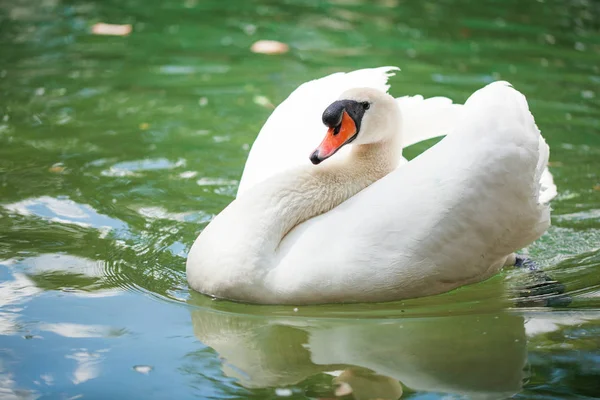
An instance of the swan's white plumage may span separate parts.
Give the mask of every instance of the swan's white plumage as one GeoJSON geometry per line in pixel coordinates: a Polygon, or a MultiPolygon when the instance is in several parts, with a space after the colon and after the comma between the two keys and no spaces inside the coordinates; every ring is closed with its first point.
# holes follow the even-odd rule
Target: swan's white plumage
{"type": "MultiPolygon", "coordinates": [[[[238,196],[258,183],[284,170],[303,165],[310,165],[309,156],[322,139],[326,129],[321,120],[322,112],[344,92],[354,87],[373,88],[386,92],[389,88],[387,81],[397,68],[393,66],[359,70],[347,73],[337,73],[302,84],[284,101],[275,109],[261,130],[250,151],[238,189],[238,196]]],[[[401,97],[396,100],[403,114],[402,146],[406,147],[418,142],[448,133],[458,117],[461,105],[452,104],[450,99],[442,97],[426,99],[418,95],[401,97]]],[[[351,148],[346,146],[335,155],[338,159],[346,156],[351,148]]]]}
{"type": "MultiPolygon", "coordinates": [[[[255,230],[220,224],[201,245],[196,242],[188,258],[188,280],[194,289],[239,300],[266,303],[315,303],[347,301],[384,301],[439,293],[489,277],[498,271],[516,250],[528,245],[544,233],[550,222],[549,201],[557,192],[546,167],[549,151],[530,113],[524,96],[505,82],[495,82],[474,93],[463,106],[456,106],[446,99],[401,98],[397,100],[402,113],[404,146],[447,133],[443,140],[410,162],[406,163],[330,211],[300,224],[285,236],[263,270],[244,269],[245,260],[228,260],[226,251],[210,270],[199,267],[220,244],[218,236],[247,237],[249,241],[267,241],[270,232],[262,232],[259,219],[255,230]],[[437,109],[441,118],[435,119],[437,109]]],[[[308,162],[310,151],[319,143],[324,131],[319,118],[323,109],[350,85],[387,89],[386,82],[390,67],[329,76],[303,85],[278,107],[260,133],[247,161],[238,196],[270,177],[308,162]],[[298,122],[297,114],[304,110],[307,116],[298,122]]],[[[228,216],[230,223],[246,218],[240,210],[228,216]]],[[[269,205],[267,200],[247,212],[256,214],[269,205]]]]}
{"type": "Polygon", "coordinates": [[[455,125],[460,115],[461,105],[452,103],[450,99],[443,97],[436,97],[425,99],[420,95],[415,96],[407,96],[396,98],[403,116],[402,137],[402,144],[403,148],[407,147],[416,143],[436,137],[448,134],[455,125]]]}

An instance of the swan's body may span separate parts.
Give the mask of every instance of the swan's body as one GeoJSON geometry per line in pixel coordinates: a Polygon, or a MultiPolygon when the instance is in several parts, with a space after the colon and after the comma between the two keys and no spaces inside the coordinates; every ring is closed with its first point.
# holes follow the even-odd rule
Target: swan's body
{"type": "Polygon", "coordinates": [[[514,259],[513,252],[535,241],[549,226],[549,207],[543,203],[556,192],[547,170],[548,149],[533,120],[524,97],[506,83],[496,82],[475,93],[463,107],[452,105],[447,99],[393,98],[385,93],[388,67],[327,77],[301,86],[273,114],[258,137],[249,156],[236,200],[214,219],[194,243],[187,260],[188,281],[193,289],[221,298],[260,303],[308,303],[382,301],[436,294],[488,278],[514,259]],[[324,109],[334,112],[328,135],[311,158],[316,164],[334,153],[330,145],[345,134],[346,123],[357,123],[355,141],[321,165],[313,166],[308,162],[309,144],[314,148],[324,131],[319,118],[324,109]],[[401,155],[403,146],[448,132],[447,138],[407,164],[401,155]],[[368,102],[370,109],[341,113],[368,102]],[[294,118],[294,112],[302,114],[302,122],[294,118]],[[340,101],[326,107],[341,94],[340,101]]]}

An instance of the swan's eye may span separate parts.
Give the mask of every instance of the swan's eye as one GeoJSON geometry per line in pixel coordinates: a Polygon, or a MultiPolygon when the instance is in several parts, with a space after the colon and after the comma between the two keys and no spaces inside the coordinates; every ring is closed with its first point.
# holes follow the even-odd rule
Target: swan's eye
{"type": "Polygon", "coordinates": [[[366,101],[364,102],[362,102],[362,107],[365,109],[363,110],[368,110],[370,107],[370,103],[366,101]]]}

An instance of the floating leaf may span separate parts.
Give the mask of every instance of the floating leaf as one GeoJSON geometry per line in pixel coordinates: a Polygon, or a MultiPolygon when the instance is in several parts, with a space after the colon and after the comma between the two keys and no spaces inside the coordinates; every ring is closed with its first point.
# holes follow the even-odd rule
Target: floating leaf
{"type": "Polygon", "coordinates": [[[131,24],[126,24],[122,25],[101,23],[98,23],[92,26],[92,33],[96,35],[103,35],[122,36],[126,36],[130,34],[132,30],[131,24]]]}
{"type": "Polygon", "coordinates": [[[281,54],[289,52],[289,46],[284,43],[272,40],[260,40],[256,42],[251,46],[251,51],[255,53],[266,54],[272,55],[273,54],[281,54]]]}

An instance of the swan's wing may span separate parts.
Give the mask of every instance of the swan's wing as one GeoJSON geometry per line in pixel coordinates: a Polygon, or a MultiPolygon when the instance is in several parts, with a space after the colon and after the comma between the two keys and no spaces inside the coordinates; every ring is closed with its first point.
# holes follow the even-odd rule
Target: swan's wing
{"type": "MultiPolygon", "coordinates": [[[[402,147],[404,148],[425,140],[449,134],[453,130],[460,119],[463,105],[459,104],[453,104],[451,99],[443,97],[436,97],[425,99],[420,95],[399,97],[397,101],[402,112],[403,122],[403,132],[402,147]]],[[[547,167],[542,169],[539,177],[540,187],[540,203],[548,204],[557,194],[557,189],[552,176],[547,167]]],[[[547,165],[549,150],[544,138],[540,135],[539,142],[539,151],[542,156],[539,160],[540,164],[547,165]]]]}
{"type": "Polygon", "coordinates": [[[425,99],[420,95],[415,96],[406,96],[397,98],[397,102],[400,108],[403,121],[402,134],[402,147],[405,148],[413,144],[436,137],[448,134],[455,126],[460,116],[462,105],[458,104],[453,104],[451,100],[445,97],[436,97],[425,99]]]}
{"type": "MultiPolygon", "coordinates": [[[[323,78],[307,82],[298,87],[292,94],[276,108],[262,128],[249,153],[238,190],[238,195],[258,183],[273,175],[290,168],[310,163],[309,156],[322,140],[326,130],[321,119],[323,111],[346,90],[357,87],[368,87],[386,91],[390,88],[387,83],[388,77],[393,75],[397,67],[381,67],[370,69],[363,69],[347,73],[336,73],[323,78]]],[[[348,145],[337,153],[336,157],[343,156],[349,150],[348,145]]]]}
{"type": "Polygon", "coordinates": [[[322,301],[374,301],[420,296],[442,292],[489,277],[501,267],[509,254],[531,243],[544,233],[550,223],[550,211],[540,195],[548,154],[548,150],[530,113],[524,96],[506,83],[496,82],[474,93],[464,106],[462,115],[453,132],[437,144],[401,168],[397,169],[329,212],[303,223],[290,232],[280,245],[278,266],[269,273],[267,283],[287,298],[308,302],[316,298],[322,301]]]}

